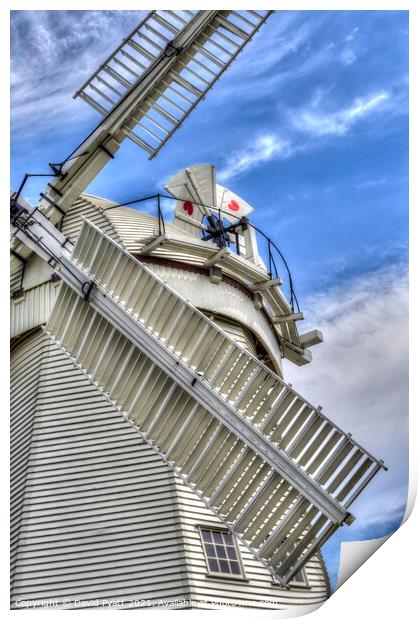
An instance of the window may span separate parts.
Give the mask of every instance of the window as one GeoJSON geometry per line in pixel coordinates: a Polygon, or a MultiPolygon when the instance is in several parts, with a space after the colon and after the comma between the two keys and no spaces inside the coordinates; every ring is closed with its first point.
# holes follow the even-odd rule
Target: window
{"type": "Polygon", "coordinates": [[[227,530],[214,529],[201,526],[200,529],[202,542],[209,574],[214,575],[220,575],[238,577],[244,577],[244,573],[237,546],[232,534],[227,530]]]}
{"type": "MultiPolygon", "coordinates": [[[[300,569],[291,579],[289,583],[290,587],[301,587],[308,588],[309,586],[308,580],[305,572],[304,569],[300,569]]],[[[276,586],[280,584],[276,581],[271,582],[276,586]]]]}
{"type": "Polygon", "coordinates": [[[304,573],[303,569],[300,569],[292,578],[290,582],[290,585],[308,586],[308,585],[305,573],[304,573]]]}

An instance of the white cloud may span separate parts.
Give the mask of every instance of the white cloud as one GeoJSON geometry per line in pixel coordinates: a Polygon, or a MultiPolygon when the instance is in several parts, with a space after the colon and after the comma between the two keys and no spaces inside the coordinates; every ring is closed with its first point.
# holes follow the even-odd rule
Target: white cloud
{"type": "MultiPolygon", "coordinates": [[[[140,11],[89,11],[12,11],[11,30],[11,93],[12,123],[14,132],[23,134],[26,141],[32,133],[41,133],[49,128],[60,119],[60,126],[65,129],[66,123],[62,121],[66,116],[79,121],[90,116],[97,119],[98,115],[92,113],[89,107],[81,102],[72,100],[72,94],[76,90],[142,17],[144,12],[140,11]]],[[[69,123],[69,130],[75,131],[69,123]]]]}
{"type": "Polygon", "coordinates": [[[237,62],[232,64],[228,80],[220,80],[211,96],[212,101],[224,104],[225,100],[232,96],[236,97],[240,96],[245,97],[247,101],[260,98],[261,91],[266,95],[275,91],[282,85],[294,82],[303,77],[308,75],[334,58],[333,45],[329,43],[318,45],[313,43],[313,39],[330,18],[325,11],[310,15],[310,19],[300,11],[279,12],[256,35],[254,43],[246,49],[237,62]],[[256,58],[261,61],[255,62],[256,44],[257,54],[256,58]]]}
{"type": "Polygon", "coordinates": [[[368,96],[355,99],[351,105],[331,112],[326,112],[322,113],[314,110],[312,105],[296,114],[293,119],[293,123],[296,129],[302,132],[315,136],[327,136],[334,135],[341,136],[346,134],[352,127],[357,122],[382,108],[386,102],[390,100],[390,94],[386,91],[381,91],[368,96]]]}
{"type": "MultiPolygon", "coordinates": [[[[389,184],[390,180],[386,177],[379,177],[377,178],[373,178],[364,180],[354,184],[354,188],[358,190],[370,189],[384,186],[389,184]]],[[[398,182],[401,180],[392,178],[391,180],[394,184],[394,181],[398,182]]]]}
{"type": "Polygon", "coordinates": [[[345,41],[347,42],[351,42],[355,37],[359,31],[359,27],[354,27],[349,34],[345,36],[345,41]]]}
{"type": "Polygon", "coordinates": [[[325,342],[313,348],[313,362],[305,367],[286,366],[286,379],[315,405],[323,404],[325,414],[345,430],[352,433],[355,439],[377,457],[385,459],[390,471],[378,475],[370,487],[357,501],[354,512],[359,518],[359,526],[365,528],[367,524],[381,519],[381,515],[403,505],[406,493],[408,446],[408,297],[407,274],[405,268],[397,264],[362,276],[326,292],[320,292],[310,299],[303,309],[310,325],[300,325],[300,330],[305,331],[315,327],[323,330],[325,342]]]}
{"type": "Polygon", "coordinates": [[[344,65],[349,65],[353,64],[356,60],[357,57],[352,49],[347,47],[341,52],[340,57],[341,60],[344,65]]]}
{"type": "Polygon", "coordinates": [[[281,108],[281,121],[287,120],[280,125],[280,132],[273,132],[261,135],[246,145],[227,156],[225,166],[218,172],[219,181],[227,181],[255,167],[272,160],[286,159],[320,146],[324,144],[324,139],[336,136],[340,137],[346,135],[352,127],[360,121],[379,111],[386,111],[389,116],[402,110],[404,104],[397,95],[393,97],[388,91],[382,90],[371,95],[356,98],[351,104],[331,112],[322,112],[321,109],[331,97],[332,87],[318,87],[308,105],[299,111],[289,108],[281,108]]]}
{"type": "Polygon", "coordinates": [[[280,157],[285,158],[291,155],[290,143],[272,134],[260,135],[253,143],[247,145],[244,149],[232,153],[223,169],[216,175],[220,181],[226,181],[264,162],[280,157]]]}

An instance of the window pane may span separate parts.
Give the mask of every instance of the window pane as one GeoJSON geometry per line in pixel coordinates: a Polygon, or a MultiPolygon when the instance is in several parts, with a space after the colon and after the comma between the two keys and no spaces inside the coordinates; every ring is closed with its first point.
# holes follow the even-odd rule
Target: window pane
{"type": "Polygon", "coordinates": [[[294,576],[292,579],[292,581],[300,583],[305,583],[305,580],[303,574],[301,570],[299,570],[294,576]]]}
{"type": "Polygon", "coordinates": [[[237,559],[237,555],[235,547],[226,547],[227,554],[228,558],[235,560],[237,559]]]}
{"type": "Polygon", "coordinates": [[[217,560],[213,559],[208,559],[209,569],[212,572],[220,572],[220,571],[217,560]]]}
{"type": "Polygon", "coordinates": [[[226,552],[224,546],[220,545],[216,545],[216,554],[218,558],[225,558],[227,557],[226,552]]]}
{"type": "Polygon", "coordinates": [[[221,572],[227,573],[231,573],[230,572],[229,562],[225,560],[219,560],[219,563],[221,572]]]}
{"type": "Polygon", "coordinates": [[[217,556],[214,545],[206,543],[205,544],[205,549],[207,553],[207,555],[213,557],[217,557],[217,556]]]}
{"type": "Polygon", "coordinates": [[[220,544],[223,542],[221,533],[219,532],[214,531],[212,532],[213,536],[214,542],[220,544]]]}
{"type": "Polygon", "coordinates": [[[228,545],[233,545],[233,541],[232,534],[229,532],[223,532],[223,536],[225,544],[228,545]]]}
{"type": "Polygon", "coordinates": [[[209,572],[227,575],[241,575],[242,571],[237,550],[233,536],[229,533],[222,530],[221,531],[213,530],[209,528],[202,528],[201,531],[205,555],[207,560],[209,572]]]}

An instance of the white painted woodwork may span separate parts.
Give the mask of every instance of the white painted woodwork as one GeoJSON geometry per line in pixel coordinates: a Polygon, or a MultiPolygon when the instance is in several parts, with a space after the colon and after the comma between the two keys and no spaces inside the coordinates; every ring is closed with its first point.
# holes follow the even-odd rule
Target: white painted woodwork
{"type": "MultiPolygon", "coordinates": [[[[152,255],[157,257],[199,266],[208,266],[216,256],[216,264],[222,267],[224,273],[245,284],[255,284],[270,280],[266,270],[241,256],[237,256],[229,250],[218,255],[218,249],[215,245],[195,238],[171,224],[166,224],[166,241],[152,250],[152,255]]],[[[123,238],[125,246],[130,253],[139,254],[143,246],[158,236],[158,223],[157,218],[133,209],[122,207],[109,210],[108,217],[112,221],[119,236],[123,238]]],[[[297,329],[294,320],[274,325],[273,329],[281,341],[285,355],[291,361],[299,365],[307,363],[311,360],[309,352],[302,349],[297,329]]],[[[289,315],[292,311],[281,290],[276,286],[260,291],[262,302],[270,316],[276,316],[289,315]]]]}
{"type": "Polygon", "coordinates": [[[23,295],[16,299],[11,298],[10,302],[11,306],[10,316],[11,320],[10,331],[10,336],[13,337],[19,336],[32,329],[47,322],[55,303],[60,283],[49,280],[30,289],[25,291],[23,295]]]}
{"type": "MultiPolygon", "coordinates": [[[[309,412],[302,410],[301,415],[300,432],[297,433],[290,443],[289,448],[295,454],[302,450],[302,446],[307,445],[307,440],[311,437],[315,437],[309,450],[305,450],[306,461],[306,465],[308,465],[308,469],[312,469],[312,473],[317,469],[321,468],[319,457],[321,448],[326,438],[329,442],[330,446],[335,445],[336,447],[336,440],[333,445],[332,442],[334,435],[330,433],[330,429],[327,424],[322,423],[320,417],[316,416],[314,418],[310,418],[309,412]],[[309,420],[304,425],[304,419],[309,420]]],[[[109,206],[113,206],[106,202],[107,201],[102,201],[102,205],[99,209],[97,206],[97,202],[94,206],[97,208],[93,210],[96,217],[99,217],[98,223],[100,227],[108,226],[108,233],[110,223],[112,228],[111,233],[113,237],[117,243],[122,243],[119,241],[120,237],[120,232],[113,228],[113,224],[112,219],[108,216],[113,212],[121,210],[119,208],[111,209],[109,211],[109,215],[103,213],[103,209],[109,206]],[[103,219],[103,215],[107,216],[103,219]]],[[[193,285],[191,287],[191,283],[194,279],[190,280],[192,274],[192,278],[196,275],[201,277],[201,274],[188,273],[186,272],[179,278],[180,273],[181,275],[181,270],[171,267],[159,265],[158,264],[157,269],[163,269],[163,273],[161,274],[165,280],[168,278],[168,275],[171,271],[176,273],[176,276],[171,275],[172,279],[171,285],[178,279],[185,282],[186,284],[189,279],[188,285],[190,290],[197,290],[199,286],[193,285]],[[164,276],[163,274],[165,269],[167,270],[164,276]]],[[[220,593],[225,591],[232,592],[231,588],[233,584],[230,584],[224,588],[222,584],[227,583],[223,578],[217,579],[217,589],[208,589],[207,582],[209,579],[211,584],[213,582],[213,578],[205,577],[200,578],[201,585],[206,592],[211,592],[211,596],[216,600],[224,600],[224,594],[220,596],[220,593]],[[217,590],[220,588],[222,590],[217,590]]],[[[324,570],[321,564],[318,564],[318,569],[316,574],[314,571],[313,575],[317,574],[318,581],[320,590],[316,590],[317,594],[311,592],[312,587],[311,577],[309,577],[310,584],[310,588],[303,593],[308,595],[302,599],[307,600],[318,600],[319,592],[321,592],[320,598],[325,596],[325,575],[324,570]]],[[[256,529],[252,520],[249,523],[249,518],[243,510],[237,515],[243,524],[248,522],[247,528],[248,532],[252,532],[254,530],[253,536],[256,541],[259,537],[263,544],[263,535],[256,529]]],[[[251,332],[248,333],[241,328],[234,334],[230,331],[230,336],[238,338],[239,342],[247,348],[245,342],[241,339],[239,331],[241,330],[241,334],[245,334],[247,338],[250,338],[247,343],[250,351],[252,350],[251,341],[251,332]]],[[[73,225],[75,234],[79,228],[80,220],[80,216],[83,212],[83,208],[80,209],[80,203],[78,204],[79,212],[72,217],[70,212],[69,215],[69,220],[73,222],[72,227],[73,225]]],[[[124,368],[128,367],[127,366],[127,360],[126,360],[120,370],[115,374],[115,379],[112,383],[112,391],[117,387],[117,383],[123,376],[124,368]]],[[[228,502],[225,502],[224,503],[226,510],[231,510],[237,502],[234,498],[234,496],[227,495],[228,502]],[[230,504],[230,508],[228,508],[228,504],[230,504]]],[[[299,510],[301,515],[307,514],[307,518],[311,518],[310,516],[310,508],[307,513],[307,509],[303,503],[300,509],[298,501],[295,505],[297,511],[296,513],[297,515],[299,510]]],[[[275,426],[268,426],[272,423],[268,417],[265,428],[267,433],[271,433],[273,437],[277,430],[275,426]]],[[[263,327],[264,328],[260,327],[260,332],[265,335],[265,340],[267,339],[266,336],[267,333],[272,333],[272,329],[269,325],[269,323],[265,323],[263,327]]],[[[285,409],[285,418],[288,414],[290,420],[294,420],[296,410],[288,405],[289,409],[285,409]]],[[[352,450],[352,458],[349,452],[345,458],[345,451],[341,451],[343,460],[341,461],[346,463],[345,459],[351,458],[355,463],[355,454],[352,450]]],[[[266,574],[269,574],[265,568],[256,560],[251,560],[251,562],[266,574]]],[[[260,502],[259,502],[254,505],[259,510],[265,511],[266,512],[268,505],[260,502]]],[[[206,277],[202,276],[208,284],[211,289],[217,289],[227,283],[223,283],[217,286],[212,285],[206,277]]],[[[194,580],[196,575],[195,570],[195,561],[193,561],[193,568],[187,563],[187,570],[191,570],[194,577],[193,578],[194,580]]],[[[218,501],[221,496],[221,486],[219,491],[215,488],[215,495],[213,492],[214,499],[218,501]]],[[[243,596],[245,599],[248,595],[240,585],[239,592],[240,592],[239,597],[243,596]]],[[[344,476],[347,474],[341,474],[342,479],[339,484],[338,482],[333,483],[341,486],[338,488],[342,488],[342,482],[344,485],[344,476]]],[[[160,416],[163,413],[164,409],[160,409],[162,408],[156,404],[157,412],[160,416]]],[[[90,205],[86,205],[87,208],[91,209],[91,203],[94,199],[94,197],[90,197],[87,201],[90,205]]],[[[312,563],[316,561],[314,557],[307,565],[307,570],[310,571],[310,566],[312,566],[312,563]]],[[[207,508],[205,508],[207,514],[207,518],[206,522],[208,522],[208,518],[215,519],[218,523],[221,521],[217,521],[217,517],[208,517],[209,513],[207,508]]],[[[292,421],[290,428],[297,430],[298,424],[294,424],[292,421]]],[[[307,527],[307,521],[301,521],[301,528],[307,527]]],[[[199,563],[205,565],[203,556],[199,559],[199,563]]],[[[155,265],[150,262],[149,266],[151,270],[155,269],[155,265]]],[[[323,471],[322,475],[326,482],[327,479],[326,476],[328,474],[323,471]]],[[[274,588],[274,590],[279,590],[277,585],[273,587],[271,583],[270,588],[274,588]]],[[[246,547],[242,547],[246,550],[245,555],[249,556],[249,552],[246,547]]],[[[231,301],[226,302],[226,307],[231,306],[231,301]]],[[[237,589],[239,586],[238,582],[235,582],[234,587],[237,589]]],[[[257,372],[254,377],[254,381],[258,380],[257,372]]],[[[191,500],[191,502],[200,502],[201,500],[197,499],[195,500],[191,500]]],[[[261,606],[262,608],[266,605],[264,604],[261,598],[261,606]]],[[[223,321],[222,316],[215,319],[223,321]]],[[[253,333],[257,333],[256,329],[252,329],[253,333]]],[[[158,428],[154,421],[154,429],[158,428]]],[[[282,596],[284,595],[284,591],[280,590],[282,596]]],[[[232,316],[231,313],[229,314],[226,313],[226,316],[232,316]]],[[[230,320],[230,325],[234,325],[234,320],[232,323],[230,320]]],[[[234,458],[232,451],[230,458],[234,458]]],[[[366,466],[366,461],[364,461],[364,470],[366,466]]],[[[211,308],[207,308],[206,311],[211,311],[211,308]]],[[[333,466],[336,467],[336,458],[333,466]]],[[[238,322],[246,324],[243,320],[238,322]]],[[[267,551],[272,552],[272,549],[267,549],[267,551]]],[[[40,284],[40,288],[46,284],[40,284]]],[[[150,224],[153,225],[152,217],[150,224]]],[[[191,491],[187,490],[186,493],[191,493],[191,491]]],[[[263,497],[263,493],[261,488],[262,499],[263,497]]],[[[198,589],[197,591],[201,592],[203,590],[198,589]]],[[[226,324],[224,324],[224,329],[226,329],[226,324]]],[[[357,457],[357,462],[359,462],[359,457],[357,457]]],[[[94,249],[94,243],[91,248],[94,249]]],[[[90,256],[93,257],[93,254],[90,253],[90,256]]],[[[196,530],[195,532],[195,541],[196,539],[196,530]]],[[[64,228],[66,224],[64,220],[64,228]]],[[[193,343],[189,343],[191,347],[193,343]]],[[[273,530],[273,534],[275,534],[275,530],[273,530]]],[[[237,291],[234,287],[231,288],[237,291]]],[[[334,492],[338,487],[331,492],[334,492]]],[[[218,311],[220,307],[218,304],[218,311]]],[[[214,445],[215,449],[216,449],[216,444],[214,445]]],[[[362,462],[362,456],[361,458],[361,464],[362,462]]],[[[296,535],[299,536],[298,532],[296,535]]],[[[240,484],[244,483],[242,481],[240,484]]],[[[167,300],[165,303],[167,304],[167,300]]],[[[247,314],[246,312],[243,314],[247,314]]],[[[252,352],[254,353],[254,349],[252,352]]],[[[204,504],[200,503],[204,506],[204,504]]]]}
{"type": "Polygon", "coordinates": [[[229,317],[245,326],[255,334],[269,353],[274,365],[282,376],[281,354],[278,342],[267,318],[254,307],[252,297],[228,282],[223,281],[217,285],[213,285],[206,275],[182,269],[180,265],[177,267],[150,262],[146,265],[158,276],[169,283],[180,295],[190,300],[192,304],[207,313],[211,312],[229,317]]]}
{"type": "Polygon", "coordinates": [[[321,330],[315,329],[308,332],[301,334],[300,337],[301,342],[304,347],[310,347],[322,343],[324,339],[321,330]]]}
{"type": "Polygon", "coordinates": [[[327,577],[321,560],[316,556],[307,565],[308,588],[295,587],[285,590],[273,584],[268,571],[239,544],[248,581],[208,577],[197,528],[198,524],[220,524],[198,498],[183,485],[106,399],[41,331],[37,330],[16,341],[12,353],[12,458],[16,459],[12,481],[13,502],[12,523],[12,608],[17,597],[39,601],[47,598],[92,601],[99,597],[119,600],[144,599],[154,604],[187,599],[194,607],[205,608],[217,603],[248,602],[251,607],[266,609],[283,608],[306,603],[321,603],[327,596],[327,577]]]}
{"type": "MultiPolygon", "coordinates": [[[[281,582],[287,582],[330,536],[341,523],[352,520],[347,508],[382,465],[259,362],[231,341],[189,303],[177,294],[96,227],[85,221],[69,261],[69,248],[63,245],[63,236],[40,214],[35,212],[27,242],[42,256],[49,252],[60,260],[60,274],[76,292],[64,287],[47,326],[63,348],[76,358],[87,371],[114,397],[119,394],[119,405],[139,428],[142,435],[168,461],[187,484],[215,511],[281,582]],[[253,490],[255,494],[243,503],[240,496],[234,500],[240,511],[234,516],[218,501],[213,501],[206,476],[204,485],[201,472],[196,478],[195,449],[199,455],[213,432],[223,429],[224,424],[235,443],[233,463],[238,462],[250,452],[267,470],[253,490]],[[172,451],[172,440],[167,445],[155,439],[162,421],[161,408],[153,409],[167,388],[170,394],[174,388],[173,379],[193,399],[182,413],[186,423],[192,415],[195,422],[206,420],[197,437],[172,451]],[[306,435],[303,445],[291,459],[288,454],[306,423],[320,416],[339,439],[334,452],[327,448],[328,437],[312,460],[306,461],[307,471],[302,471],[300,460],[316,439],[306,435]],[[127,356],[124,366],[143,368],[151,363],[149,376],[155,375],[153,393],[144,397],[142,384],[133,401],[126,392],[124,375],[116,367],[121,356],[127,356]],[[99,344],[103,350],[97,362],[86,345],[91,339],[91,330],[101,315],[99,344]],[[274,516],[261,526],[260,511],[271,497],[271,484],[275,487],[274,516]],[[221,337],[220,351],[198,353],[194,338],[199,342],[207,336],[212,347],[221,337]],[[89,305],[82,301],[86,284],[93,279],[96,285],[90,294],[89,305]],[[166,305],[173,300],[176,311],[167,324],[166,305]],[[38,248],[31,238],[43,234],[43,247],[38,248]],[[274,396],[271,410],[265,406],[274,394],[278,395],[279,409],[274,396]],[[183,450],[187,446],[193,451],[185,460],[183,450]],[[332,477],[341,464],[345,474],[332,477]],[[284,409],[282,400],[292,399],[284,409]],[[167,301],[160,306],[158,301],[165,296],[167,301]],[[243,420],[243,413],[253,423],[243,420]],[[255,531],[253,521],[259,525],[255,531]]],[[[225,490],[236,488],[237,469],[227,473],[228,483],[225,490]]],[[[219,501],[218,487],[225,482],[219,478],[213,488],[219,501]]],[[[16,233],[21,239],[26,238],[23,228],[16,233]]],[[[194,424],[187,427],[189,433],[196,433],[194,424]]]]}

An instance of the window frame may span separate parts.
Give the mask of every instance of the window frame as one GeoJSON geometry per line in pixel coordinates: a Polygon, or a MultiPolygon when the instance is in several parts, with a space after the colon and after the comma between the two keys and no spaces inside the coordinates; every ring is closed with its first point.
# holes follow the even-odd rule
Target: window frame
{"type": "Polygon", "coordinates": [[[303,578],[303,581],[299,581],[295,580],[295,576],[290,580],[289,585],[291,585],[294,587],[308,588],[309,586],[308,580],[306,572],[304,568],[302,568],[296,573],[297,575],[300,571],[303,578]]]}
{"type": "Polygon", "coordinates": [[[237,541],[234,535],[225,527],[214,524],[209,524],[201,523],[196,525],[198,527],[202,550],[205,560],[206,568],[207,570],[206,575],[211,578],[230,579],[245,581],[249,581],[246,575],[245,569],[237,541]],[[203,530],[209,530],[213,532],[226,533],[231,534],[237,558],[238,559],[233,561],[238,561],[240,569],[240,574],[217,572],[210,569],[207,552],[205,548],[205,542],[203,536],[203,530]]]}
{"type": "MultiPolygon", "coordinates": [[[[310,588],[310,586],[305,569],[303,568],[302,568],[296,573],[301,572],[301,573],[303,577],[303,581],[298,581],[294,580],[294,576],[289,582],[288,585],[292,587],[293,588],[310,588]]],[[[279,583],[274,580],[272,582],[274,586],[282,587],[279,583]]]]}

